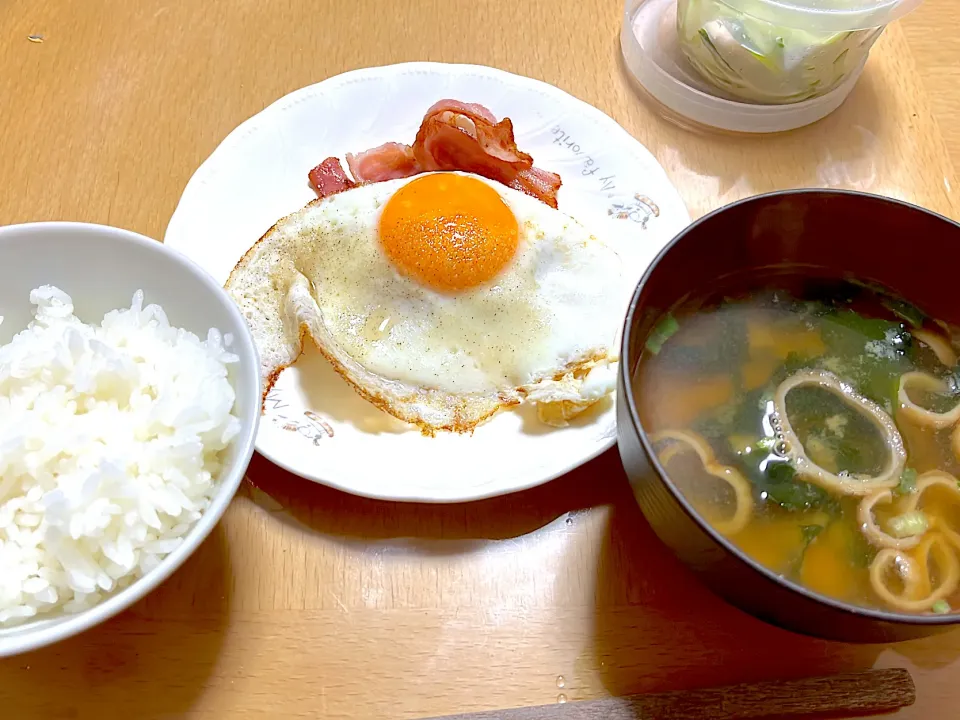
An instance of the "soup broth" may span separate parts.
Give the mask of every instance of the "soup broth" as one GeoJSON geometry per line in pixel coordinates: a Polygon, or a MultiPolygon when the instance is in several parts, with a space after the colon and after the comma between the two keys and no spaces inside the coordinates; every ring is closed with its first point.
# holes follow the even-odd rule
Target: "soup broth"
{"type": "Polygon", "coordinates": [[[634,385],[641,421],[668,476],[704,518],[758,563],[814,591],[853,604],[907,613],[945,613],[960,609],[960,378],[954,330],[880,288],[854,281],[822,279],[787,270],[757,276],[706,296],[686,299],[661,319],[648,338],[636,370],[634,385]]]}

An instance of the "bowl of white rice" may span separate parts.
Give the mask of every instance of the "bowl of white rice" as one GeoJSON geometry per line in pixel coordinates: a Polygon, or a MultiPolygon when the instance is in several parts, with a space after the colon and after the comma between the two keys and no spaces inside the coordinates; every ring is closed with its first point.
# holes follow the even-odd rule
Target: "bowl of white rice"
{"type": "Polygon", "coordinates": [[[0,227],[0,630],[0,657],[28,651],[84,631],[132,605],[171,575],[209,534],[234,496],[252,456],[261,407],[258,355],[246,322],[222,288],[200,268],[163,244],[128,231],[97,225],[57,222],[0,227]]]}

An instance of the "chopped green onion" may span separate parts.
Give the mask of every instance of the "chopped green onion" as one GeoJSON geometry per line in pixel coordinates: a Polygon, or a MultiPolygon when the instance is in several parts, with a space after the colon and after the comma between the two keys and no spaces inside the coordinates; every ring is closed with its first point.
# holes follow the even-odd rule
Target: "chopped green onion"
{"type": "Polygon", "coordinates": [[[654,354],[658,354],[667,340],[679,330],[679,323],[671,313],[667,313],[656,325],[646,341],[645,346],[648,351],[654,354]]]}
{"type": "MultiPolygon", "coordinates": [[[[762,450],[769,452],[773,450],[775,443],[775,437],[764,437],[759,439],[756,443],[756,447],[762,450]]],[[[960,480],[957,481],[960,483],[960,480]]]]}
{"type": "Polygon", "coordinates": [[[947,614],[951,612],[951,608],[949,604],[946,600],[941,599],[934,603],[931,609],[933,613],[940,614],[947,614]]]}
{"type": "Polygon", "coordinates": [[[892,535],[899,538],[911,537],[922,535],[929,527],[929,523],[925,514],[921,511],[911,511],[890,519],[889,524],[890,531],[892,535]]]}
{"type": "Polygon", "coordinates": [[[916,488],[918,474],[916,470],[912,468],[906,468],[901,475],[899,484],[896,490],[896,494],[901,495],[905,495],[914,492],[916,488]]]}

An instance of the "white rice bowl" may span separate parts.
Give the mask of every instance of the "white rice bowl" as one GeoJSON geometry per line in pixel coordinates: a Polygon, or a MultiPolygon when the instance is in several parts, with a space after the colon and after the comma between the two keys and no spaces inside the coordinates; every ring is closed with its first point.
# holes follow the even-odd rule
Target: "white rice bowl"
{"type": "Polygon", "coordinates": [[[106,313],[100,325],[87,325],[74,316],[72,299],[56,287],[43,286],[30,293],[36,319],[0,350],[0,629],[42,616],[85,611],[156,567],[164,556],[174,551],[210,504],[228,447],[241,431],[241,422],[234,413],[235,393],[228,377],[228,366],[239,358],[228,350],[232,340],[212,328],[203,342],[192,333],[171,326],[159,305],[143,306],[143,294],[137,291],[130,308],[106,313]]]}

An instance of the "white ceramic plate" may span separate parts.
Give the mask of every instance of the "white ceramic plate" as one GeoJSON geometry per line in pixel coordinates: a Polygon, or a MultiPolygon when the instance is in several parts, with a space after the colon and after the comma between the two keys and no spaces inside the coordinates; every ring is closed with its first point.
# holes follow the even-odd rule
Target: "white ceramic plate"
{"type": "MultiPolygon", "coordinates": [[[[558,207],[616,246],[624,261],[623,307],[648,264],[667,241],[690,221],[686,207],[651,154],[608,116],[550,85],[481,66],[414,63],[352,71],[291,93],[236,128],[193,175],[167,228],[165,241],[204,267],[222,284],[245,251],[279,219],[316,197],[307,183],[307,172],[326,157],[370,148],[387,141],[412,142],[425,110],[442,97],[484,104],[498,117],[512,118],[518,147],[534,156],[536,165],[562,175],[558,207]]],[[[300,476],[360,495],[395,500],[438,502],[465,501],[507,493],[545,483],[594,457],[615,443],[616,423],[612,397],[597,405],[568,428],[554,429],[541,425],[530,408],[501,413],[469,435],[442,434],[430,439],[364,401],[312,350],[282,374],[268,400],[255,447],[270,460],[300,476]]],[[[623,321],[611,317],[612,328],[623,321]]]]}

